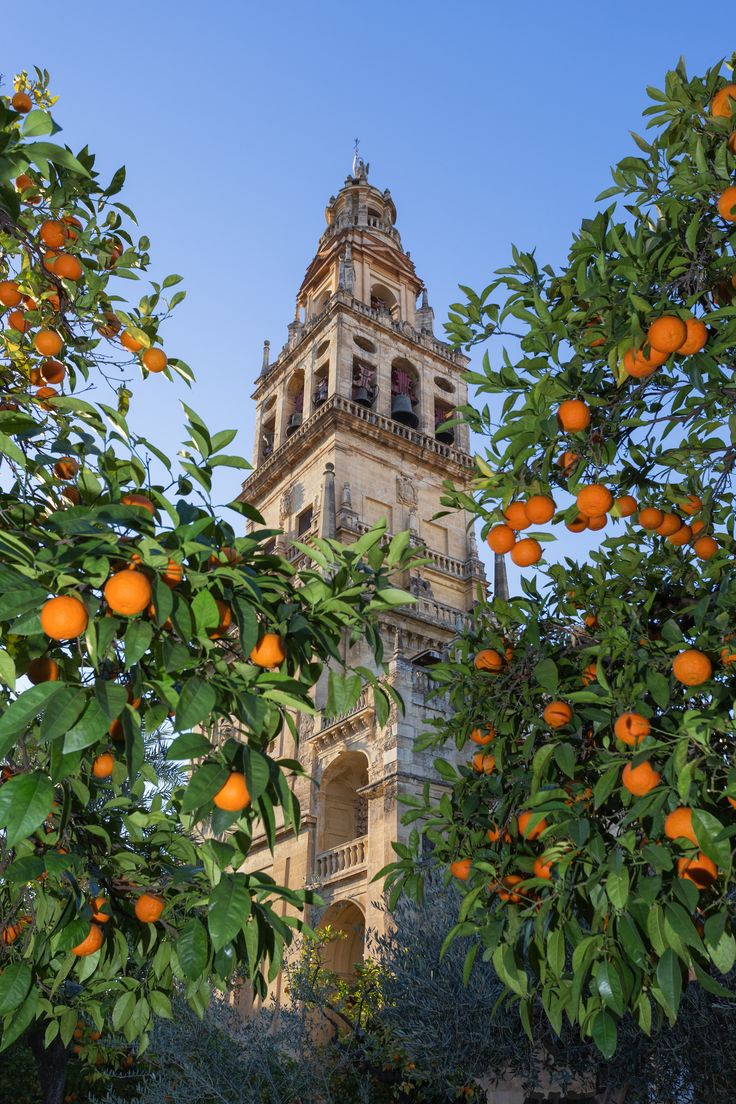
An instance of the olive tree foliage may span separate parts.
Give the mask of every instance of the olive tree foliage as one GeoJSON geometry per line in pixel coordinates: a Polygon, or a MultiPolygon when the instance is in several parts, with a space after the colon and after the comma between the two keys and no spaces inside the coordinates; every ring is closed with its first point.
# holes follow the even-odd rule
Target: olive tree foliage
{"type": "Polygon", "coordinates": [[[301,815],[290,782],[301,769],[296,757],[278,759],[272,742],[283,731],[298,739],[297,715],[314,711],[312,691],[329,663],[327,712],[349,709],[367,681],[373,686],[378,717],[387,717],[392,691],[372,670],[344,668],[345,643],[365,638],[382,670],[379,615],[407,599],[389,580],[406,563],[408,539],[385,540],[380,525],[349,548],[318,541],[307,567],[298,571],[272,549],[275,534],[248,502],[215,503],[212,487],[219,469],[249,466],[226,451],[236,431],[211,432],[194,410],[184,405],[185,440],[176,464],[153,442],[137,435],[128,416],[131,379],[142,374],[147,403],[165,403],[166,377],[192,378],[185,361],[162,351],[164,321],[185,296],[171,275],[132,302],[127,295],[149,266],[149,238],[137,236],[134,214],[119,198],[126,172],[104,184],[87,147],[76,153],[58,143],[46,73],[16,80],[23,97],[0,96],[0,761],[0,1050],[28,1031],[38,1033],[60,1064],[52,1099],[60,1098],[65,1053],[82,1020],[81,1060],[97,1061],[99,1048],[89,1034],[112,1033],[128,1048],[146,1049],[155,1016],[170,1017],[174,987],[198,1015],[231,976],[246,976],[260,994],[275,976],[309,893],[280,886],[265,874],[241,872],[257,830],[274,846],[277,817],[297,831],[301,815]],[[151,593],[143,609],[112,608],[107,583],[122,578],[151,593]],[[230,813],[212,802],[233,771],[247,780],[248,804],[230,813]],[[40,618],[58,595],[67,598],[84,623],[64,633],[40,618]],[[258,650],[266,633],[282,654],[266,666],[258,650]],[[160,919],[136,911],[144,896],[160,919]]]}
{"type": "Polygon", "coordinates": [[[388,873],[392,893],[421,893],[419,836],[425,835],[442,861],[469,860],[469,869],[461,868],[463,899],[451,937],[479,936],[476,964],[489,960],[531,1034],[537,999],[555,1033],[569,1020],[609,1058],[627,1014],[648,1034],[665,1018],[673,1024],[695,980],[713,996],[730,999],[722,984],[735,962],[733,856],[736,798],[733,715],[736,609],[733,482],[736,448],[734,405],[736,124],[720,63],[702,77],[689,78],[682,61],[659,89],[649,89],[648,136],[633,135],[638,151],[613,168],[614,185],[598,198],[623,197],[583,221],[559,270],[518,249],[485,290],[453,308],[447,330],[463,346],[515,336],[515,344],[484,351],[481,369],[469,374],[481,406],[459,411],[482,441],[470,494],[447,488],[446,506],[462,506],[481,520],[485,535],[504,521],[509,505],[539,495],[556,500],[549,527],[525,529],[510,554],[524,566],[520,596],[479,604],[451,660],[432,669],[439,688],[453,702],[455,713],[420,739],[419,747],[478,747],[469,737],[495,729],[485,765],[436,763],[448,790],[437,804],[426,791],[406,817],[422,826],[388,873]],[[591,525],[602,537],[592,553],[571,553],[559,564],[532,563],[546,542],[591,525]],[[701,348],[654,358],[651,324],[664,317],[671,329],[702,333],[701,348]],[[588,409],[589,424],[566,429],[561,405],[574,399],[588,409]],[[627,743],[617,738],[613,725],[628,712],[638,714],[641,732],[627,743]],[[692,821],[684,837],[664,822],[678,808],[692,821]],[[602,505],[600,518],[582,510],[589,488],[602,505]],[[649,507],[661,532],[642,526],[636,512],[649,507]],[[623,784],[643,763],[646,787],[623,784]]]}

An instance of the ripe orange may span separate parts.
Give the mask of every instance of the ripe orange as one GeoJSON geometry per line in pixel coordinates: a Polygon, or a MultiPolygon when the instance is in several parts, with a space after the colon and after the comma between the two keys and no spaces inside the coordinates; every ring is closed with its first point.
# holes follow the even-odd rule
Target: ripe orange
{"type": "Polygon", "coordinates": [[[613,497],[608,488],[600,484],[592,484],[581,488],[577,495],[577,505],[580,513],[588,518],[599,517],[607,513],[613,505],[613,497]]]}
{"type": "Polygon", "coordinates": [[[533,873],[535,877],[545,880],[551,880],[552,876],[551,872],[553,864],[552,860],[545,862],[542,856],[536,858],[533,867],[533,873]]]}
{"type": "Polygon", "coordinates": [[[71,949],[71,953],[81,957],[90,955],[99,950],[103,942],[103,930],[96,924],[91,922],[89,932],[85,939],[77,945],[71,949]]]}
{"type": "Polygon", "coordinates": [[[137,898],[134,909],[136,917],[141,921],[145,923],[155,923],[159,919],[165,908],[165,901],[162,896],[145,892],[137,898]]]}
{"type": "Polygon", "coordinates": [[[489,776],[493,771],[495,766],[495,757],[482,751],[478,751],[472,757],[471,761],[473,770],[478,773],[484,773],[489,776]]]}
{"type": "Polygon", "coordinates": [[[108,605],[113,612],[125,616],[132,616],[140,613],[150,604],[152,597],[152,589],[149,581],[144,574],[135,569],[119,571],[110,577],[103,588],[103,594],[108,605]]]}
{"type": "Polygon", "coordinates": [[[587,518],[587,528],[591,531],[598,531],[606,527],[607,523],[607,515],[604,514],[598,517],[591,517],[587,518]]]}
{"type": "Polygon", "coordinates": [[[122,505],[135,506],[145,510],[153,517],[156,513],[156,508],[151,500],[145,496],[137,493],[129,493],[121,497],[120,501],[122,505]]]}
{"type": "Polygon", "coordinates": [[[66,499],[71,505],[79,505],[81,502],[81,494],[79,490],[76,486],[70,486],[62,488],[61,493],[62,497],[66,499]]]}
{"type": "Polygon", "coordinates": [[[484,649],[477,653],[474,659],[474,665],[476,669],[494,672],[498,672],[504,667],[504,660],[500,653],[493,649],[484,649]]]}
{"type": "Polygon", "coordinates": [[[488,829],[486,834],[488,842],[493,843],[498,842],[501,834],[499,828],[495,824],[488,829]]]}
{"type": "Polygon", "coordinates": [[[581,400],[574,399],[562,401],[557,412],[557,419],[561,429],[567,432],[580,432],[590,426],[591,412],[586,403],[581,400]]]}
{"type": "Polygon", "coordinates": [[[79,468],[78,462],[73,457],[61,457],[53,466],[53,474],[58,478],[67,481],[71,480],[77,475],[79,468]]]}
{"type": "Polygon", "coordinates": [[[60,666],[55,659],[39,657],[31,661],[26,670],[25,674],[33,684],[37,684],[48,681],[58,681],[61,673],[60,666]]]}
{"type": "Polygon", "coordinates": [[[245,777],[241,772],[233,771],[224,784],[213,797],[213,802],[218,808],[231,812],[239,812],[250,805],[251,799],[246,783],[245,777]]]}
{"type": "Polygon", "coordinates": [[[270,632],[262,635],[255,647],[251,650],[250,657],[251,662],[258,666],[265,668],[274,668],[280,666],[285,658],[285,652],[281,636],[276,633],[270,632]]]}
{"type": "Polygon", "coordinates": [[[564,475],[569,476],[579,461],[580,459],[579,455],[569,451],[564,451],[557,460],[557,464],[562,470],[564,475]]]}
{"type": "Polygon", "coordinates": [[[665,835],[672,840],[684,838],[697,845],[698,841],[693,828],[692,821],[692,808],[682,806],[675,809],[669,813],[665,819],[664,826],[665,835]]]}
{"type": "Polygon", "coordinates": [[[672,544],[676,546],[681,546],[688,543],[692,536],[692,530],[690,525],[683,524],[675,532],[668,535],[666,539],[672,544]]]}
{"type": "Polygon", "coordinates": [[[647,356],[642,348],[629,348],[623,356],[623,365],[625,370],[631,377],[639,379],[649,377],[659,367],[663,365],[668,358],[667,354],[652,348],[647,356]]]}
{"type": "Polygon", "coordinates": [[[496,737],[496,730],[492,725],[488,725],[485,729],[475,728],[470,732],[470,740],[480,746],[486,746],[496,737]]]}
{"type": "Polygon", "coordinates": [[[113,771],[115,761],[113,756],[108,751],[95,757],[92,764],[92,773],[94,777],[102,779],[111,776],[113,771]]]}
{"type": "Polygon", "coordinates": [[[26,114],[31,110],[32,104],[30,96],[25,92],[19,91],[14,94],[11,99],[11,105],[14,110],[21,114],[26,114]]]}
{"type": "Polygon", "coordinates": [[[655,530],[659,535],[667,537],[676,533],[682,528],[683,524],[682,520],[677,514],[671,513],[664,513],[662,521],[659,526],[657,526],[655,530]]]}
{"type": "Polygon", "coordinates": [[[109,909],[109,902],[105,896],[97,896],[92,898],[90,903],[95,911],[93,913],[93,920],[99,923],[105,923],[110,921],[111,917],[111,913],[101,911],[106,905],[109,909]]]}
{"type": "Polygon", "coordinates": [[[710,659],[703,653],[694,649],[687,649],[680,653],[674,658],[672,668],[675,678],[686,686],[693,686],[700,685],[710,679],[712,674],[712,665],[710,659]]]}
{"type": "Polygon", "coordinates": [[[543,718],[547,725],[554,729],[563,727],[572,721],[572,710],[566,702],[556,700],[549,703],[545,708],[543,712],[543,718]]]}
{"type": "Polygon", "coordinates": [[[135,353],[140,351],[143,346],[127,331],[123,331],[119,339],[122,346],[129,351],[135,353]]]}
{"type": "Polygon", "coordinates": [[[693,548],[697,557],[703,560],[707,561],[717,554],[719,546],[715,540],[709,536],[701,536],[693,543],[693,548]]]}
{"type": "Polygon", "coordinates": [[[141,361],[148,371],[152,373],[157,373],[162,371],[166,368],[167,362],[167,357],[163,350],[156,348],[149,348],[141,355],[141,361]]]}
{"type": "Polygon", "coordinates": [[[690,494],[686,501],[680,502],[679,506],[682,512],[688,515],[693,515],[698,512],[702,507],[702,502],[700,498],[694,494],[690,494]]]}
{"type": "Polygon", "coordinates": [[[514,501],[505,509],[504,514],[507,523],[513,530],[518,531],[528,528],[531,522],[527,514],[525,504],[520,501],[514,501]]]}
{"type": "Polygon", "coordinates": [[[43,265],[46,271],[53,273],[55,268],[57,257],[56,253],[52,251],[48,251],[44,254],[43,265]]]}
{"type": "Polygon", "coordinates": [[[736,100],[736,85],[732,84],[728,84],[715,93],[710,106],[711,114],[715,117],[719,117],[730,118],[734,107],[733,101],[736,100]]]}
{"type": "Polygon", "coordinates": [[[519,814],[517,820],[517,826],[519,834],[524,838],[530,841],[537,839],[548,826],[548,821],[544,818],[540,819],[533,827],[529,827],[533,815],[538,815],[529,810],[519,814]]]}
{"type": "Polygon", "coordinates": [[[719,875],[715,863],[702,852],[699,852],[697,856],[690,858],[684,856],[678,860],[677,869],[677,877],[692,881],[700,889],[705,889],[710,887],[719,875]]]}
{"type": "Polygon", "coordinates": [[[8,325],[17,332],[22,334],[27,332],[30,328],[30,324],[20,310],[13,310],[8,314],[7,319],[8,325]]]}
{"type": "Polygon", "coordinates": [[[578,533],[583,531],[588,528],[588,520],[580,515],[578,515],[573,521],[566,523],[566,528],[573,533],[578,533]]]}
{"type": "Polygon", "coordinates": [[[0,281],[0,304],[7,307],[16,307],[22,302],[22,296],[15,281],[9,280],[0,281]]]}
{"type": "Polygon", "coordinates": [[[39,233],[39,236],[42,242],[51,250],[58,250],[62,248],[66,239],[64,225],[60,222],[53,220],[47,220],[42,223],[39,233]]]}
{"type": "Polygon", "coordinates": [[[83,273],[83,268],[77,257],[67,254],[58,254],[54,262],[53,268],[54,276],[74,282],[81,280],[83,273]]]}
{"type": "Polygon", "coordinates": [[[584,625],[590,629],[594,629],[599,627],[599,622],[597,616],[594,614],[587,614],[583,619],[584,625]]]}
{"type": "Polygon", "coordinates": [[[522,894],[510,891],[524,880],[521,875],[507,875],[502,880],[502,884],[506,888],[502,889],[495,887],[500,900],[512,903],[519,903],[522,899],[522,894]]]}
{"type": "Polygon", "coordinates": [[[161,577],[164,584],[173,589],[183,580],[183,566],[172,559],[169,559],[166,568],[161,577]]]}
{"type": "Polygon", "coordinates": [[[638,519],[638,523],[644,528],[654,530],[658,528],[662,523],[664,519],[664,512],[654,507],[647,507],[639,512],[638,519]]]}
{"type": "Polygon", "coordinates": [[[226,633],[232,622],[232,611],[229,605],[219,599],[215,599],[216,604],[220,615],[220,620],[214,629],[209,630],[208,635],[211,639],[218,639],[226,633]]]}
{"type": "Polygon", "coordinates": [[[525,504],[525,511],[529,521],[533,524],[544,524],[550,521],[554,515],[556,507],[553,499],[549,496],[538,494],[530,497],[525,504]]]}
{"type": "Polygon", "coordinates": [[[597,661],[592,661],[591,663],[587,664],[582,673],[581,678],[584,685],[588,685],[597,679],[597,661]]]}
{"type": "Polygon", "coordinates": [[[629,495],[624,495],[615,500],[614,506],[617,508],[618,516],[622,518],[630,516],[635,513],[638,507],[637,503],[633,496],[629,495]]]}
{"type": "Polygon", "coordinates": [[[677,316],[665,314],[654,321],[649,327],[647,333],[647,339],[652,349],[668,355],[678,350],[681,345],[686,341],[688,334],[685,322],[677,316]]]}
{"type": "Polygon", "coordinates": [[[685,340],[679,347],[677,351],[678,355],[691,355],[700,351],[705,347],[708,339],[708,331],[706,325],[699,319],[691,318],[686,321],[686,328],[687,334],[685,340]]]}
{"type": "Polygon", "coordinates": [[[540,544],[535,538],[524,538],[514,544],[510,554],[510,557],[513,563],[521,567],[526,567],[536,563],[542,558],[542,549],[540,544]]]}
{"type": "Polygon", "coordinates": [[[736,187],[732,186],[725,189],[719,197],[717,205],[719,213],[724,220],[729,222],[736,221],[736,187]]]}
{"type": "Polygon", "coordinates": [[[28,194],[23,198],[22,202],[28,205],[35,205],[40,203],[41,198],[34,182],[29,175],[22,173],[15,180],[15,186],[19,193],[29,193],[31,189],[36,189],[32,194],[28,194]]]}
{"type": "Polygon", "coordinates": [[[504,524],[500,524],[493,527],[489,532],[487,538],[488,545],[493,552],[499,554],[504,554],[510,551],[515,542],[515,537],[513,529],[508,525],[504,524]]]}
{"type": "Polygon", "coordinates": [[[80,636],[86,629],[88,622],[88,614],[84,603],[78,598],[71,595],[61,595],[47,600],[42,606],[40,615],[42,631],[54,640],[69,640],[80,636]]]}
{"type": "Polygon", "coordinates": [[[59,360],[50,359],[43,362],[40,367],[40,372],[44,381],[49,384],[55,384],[63,382],[66,372],[66,368],[59,360]]]}
{"type": "Polygon", "coordinates": [[[644,796],[653,790],[659,784],[661,777],[659,773],[653,769],[648,759],[635,767],[629,763],[622,770],[622,784],[629,792],[638,797],[644,796]]]}
{"type": "Polygon", "coordinates": [[[465,858],[456,860],[450,864],[450,871],[453,877],[457,878],[464,881],[468,879],[472,862],[472,858],[465,858]]]}
{"type": "Polygon", "coordinates": [[[617,738],[629,746],[635,746],[642,742],[650,733],[650,721],[642,715],[632,712],[626,712],[618,717],[614,725],[614,732],[617,738]]]}

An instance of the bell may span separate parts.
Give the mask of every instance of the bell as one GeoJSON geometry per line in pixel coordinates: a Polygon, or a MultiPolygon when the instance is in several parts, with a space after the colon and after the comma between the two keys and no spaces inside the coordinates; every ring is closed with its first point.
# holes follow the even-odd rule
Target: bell
{"type": "Polygon", "coordinates": [[[289,436],[295,432],[301,425],[302,421],[302,413],[294,413],[290,416],[286,431],[286,435],[289,436]]]}
{"type": "Polygon", "coordinates": [[[372,407],[372,399],[367,389],[363,386],[359,386],[354,389],[353,401],[358,404],[365,407],[372,407]]]}
{"type": "Polygon", "coordinates": [[[411,401],[408,395],[402,394],[396,394],[392,398],[391,418],[411,428],[416,428],[419,423],[418,417],[413,411],[411,401]]]}
{"type": "Polygon", "coordinates": [[[435,439],[445,444],[451,445],[454,441],[454,433],[452,429],[447,429],[436,433],[435,434],[435,439]]]}

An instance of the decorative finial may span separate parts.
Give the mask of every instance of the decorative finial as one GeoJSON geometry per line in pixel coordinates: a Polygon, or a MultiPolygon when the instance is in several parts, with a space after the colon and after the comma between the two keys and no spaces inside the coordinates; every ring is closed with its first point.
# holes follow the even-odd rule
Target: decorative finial
{"type": "Polygon", "coordinates": [[[264,340],[262,364],[262,374],[265,374],[268,370],[269,366],[270,346],[270,340],[264,340]]]}

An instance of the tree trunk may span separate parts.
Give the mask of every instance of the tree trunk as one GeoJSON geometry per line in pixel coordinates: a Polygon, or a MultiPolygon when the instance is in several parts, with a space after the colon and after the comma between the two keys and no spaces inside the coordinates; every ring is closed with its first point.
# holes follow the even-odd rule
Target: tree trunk
{"type": "Polygon", "coordinates": [[[29,1044],[36,1060],[41,1091],[42,1104],[62,1104],[65,1092],[68,1058],[68,1051],[58,1034],[47,1049],[44,1045],[44,1038],[47,1022],[40,1019],[29,1032],[29,1044]]]}

